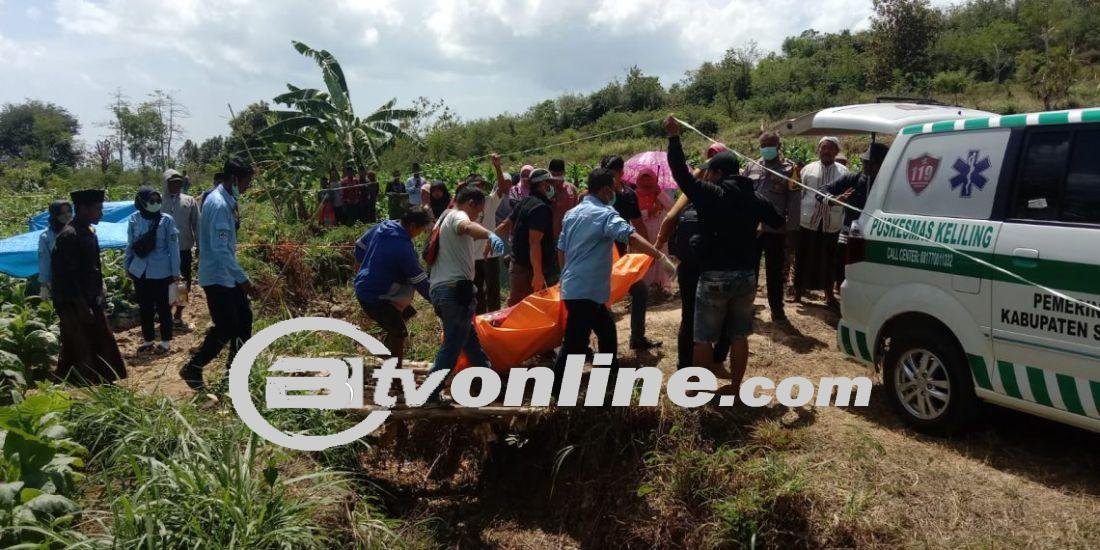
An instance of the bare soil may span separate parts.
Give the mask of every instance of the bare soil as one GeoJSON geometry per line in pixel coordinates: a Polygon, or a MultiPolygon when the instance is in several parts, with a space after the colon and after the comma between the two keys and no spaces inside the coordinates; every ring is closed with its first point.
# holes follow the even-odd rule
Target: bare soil
{"type": "MultiPolygon", "coordinates": [[[[1100,546],[1100,435],[990,406],[979,430],[946,440],[924,436],[906,429],[889,409],[877,379],[869,407],[823,408],[789,411],[779,407],[739,421],[747,431],[775,421],[804,443],[783,453],[803,472],[813,505],[795,525],[806,531],[803,545],[841,547],[1014,547],[1083,548],[1100,546]]],[[[541,449],[536,441],[524,452],[524,441],[502,441],[498,433],[521,433],[520,426],[490,427],[460,422],[452,426],[432,426],[429,441],[421,441],[415,454],[388,452],[386,442],[410,440],[407,426],[388,426],[376,451],[362,456],[363,474],[379,489],[387,514],[426,524],[442,544],[451,547],[538,548],[600,547],[607,544],[592,527],[602,525],[616,532],[628,532],[631,522],[647,520],[623,515],[638,509],[633,493],[639,480],[638,472],[609,469],[563,487],[554,485],[555,449],[541,449]],[[481,444],[485,448],[463,453],[433,453],[431,449],[454,449],[447,438],[481,444]],[[515,464],[492,464],[493,447],[508,446],[515,464]],[[608,487],[620,487],[622,495],[608,494],[608,487]]],[[[864,367],[845,358],[835,345],[836,317],[817,302],[787,306],[792,329],[772,325],[763,292],[758,297],[755,333],[750,339],[749,375],[762,374],[778,379],[790,376],[856,376],[868,373],[864,367]]],[[[192,396],[175,374],[208,327],[205,304],[199,292],[186,314],[197,328],[176,338],[170,355],[137,357],[133,353],[140,340],[139,328],[118,335],[131,370],[126,385],[183,399],[192,396]]],[[[677,298],[650,307],[647,334],[665,345],[640,355],[626,349],[630,323],[623,304],[617,306],[621,359],[625,365],[659,366],[668,373],[675,369],[675,336],[680,317],[677,298]]]]}

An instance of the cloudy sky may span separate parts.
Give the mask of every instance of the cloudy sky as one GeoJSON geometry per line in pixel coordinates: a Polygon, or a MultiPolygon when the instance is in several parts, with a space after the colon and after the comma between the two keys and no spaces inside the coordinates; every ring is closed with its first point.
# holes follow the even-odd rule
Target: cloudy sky
{"type": "Polygon", "coordinates": [[[238,108],[283,92],[287,82],[302,86],[321,87],[317,66],[291,49],[291,39],[333,52],[343,65],[357,110],[367,112],[395,96],[401,105],[420,95],[443,99],[466,120],[507,111],[520,112],[533,103],[567,92],[590,92],[636,63],[646,73],[658,75],[667,87],[704,60],[718,58],[725,49],[755,40],[764,52],[779,48],[783,38],[807,28],[828,31],[866,28],[871,10],[871,0],[768,0],[638,0],[617,2],[609,0],[451,0],[0,0],[0,103],[36,98],[60,104],[79,116],[85,141],[103,134],[109,96],[117,87],[137,101],[156,88],[174,91],[193,114],[185,123],[188,137],[199,139],[226,132],[227,102],[238,108]]]}

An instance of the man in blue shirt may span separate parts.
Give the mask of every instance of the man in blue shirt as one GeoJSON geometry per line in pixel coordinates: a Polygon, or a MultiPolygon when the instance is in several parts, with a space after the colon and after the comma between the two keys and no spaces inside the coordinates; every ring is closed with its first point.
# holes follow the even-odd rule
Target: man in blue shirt
{"type": "MultiPolygon", "coordinates": [[[[606,303],[610,298],[613,243],[630,244],[636,249],[659,260],[662,268],[675,272],[675,267],[669,259],[634,231],[633,225],[621,217],[613,206],[615,198],[614,177],[610,170],[600,168],[591,172],[588,179],[588,195],[575,207],[566,213],[558,245],[564,267],[560,281],[561,297],[568,314],[562,347],[555,363],[555,395],[559,387],[568,354],[585,354],[591,332],[596,332],[599,353],[617,353],[617,335],[615,325],[606,303]]],[[[618,368],[617,358],[612,364],[613,370],[618,368]]]]}
{"type": "Polygon", "coordinates": [[[428,274],[422,269],[412,240],[427,229],[431,221],[427,211],[413,210],[403,214],[400,221],[386,220],[376,225],[368,231],[356,242],[355,259],[361,265],[353,284],[357,298],[365,314],[385,332],[384,344],[392,355],[398,359],[398,369],[402,366],[405,339],[409,336],[406,321],[417,313],[411,305],[414,290],[430,302],[428,274]]]}
{"type": "Polygon", "coordinates": [[[236,258],[236,241],[239,224],[237,204],[239,198],[249,187],[254,174],[252,167],[239,159],[233,158],[224,163],[222,183],[207,194],[203,201],[199,237],[199,249],[201,253],[198,272],[200,285],[204,290],[213,325],[208,331],[200,348],[182,368],[179,374],[192,390],[201,391],[205,388],[201,370],[219,354],[226,345],[231,345],[227,365],[231,364],[237,350],[251,336],[252,318],[249,297],[254,288],[236,258]]]}

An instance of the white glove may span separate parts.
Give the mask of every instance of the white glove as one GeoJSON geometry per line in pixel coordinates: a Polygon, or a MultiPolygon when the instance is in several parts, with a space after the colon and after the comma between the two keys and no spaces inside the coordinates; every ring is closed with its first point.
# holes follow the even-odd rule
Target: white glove
{"type": "Polygon", "coordinates": [[[668,255],[662,254],[660,261],[661,266],[666,272],[670,276],[675,276],[677,269],[675,264],[668,255]]]}

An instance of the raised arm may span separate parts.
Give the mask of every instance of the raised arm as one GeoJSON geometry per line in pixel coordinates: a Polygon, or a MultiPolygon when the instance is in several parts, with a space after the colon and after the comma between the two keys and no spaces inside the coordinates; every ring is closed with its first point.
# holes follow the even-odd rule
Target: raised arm
{"type": "Polygon", "coordinates": [[[683,151],[680,136],[681,129],[674,116],[670,115],[665,119],[665,126],[669,141],[668,145],[667,158],[673,177],[680,189],[687,195],[690,200],[697,200],[701,189],[699,182],[691,173],[687,166],[686,156],[683,151]]]}

